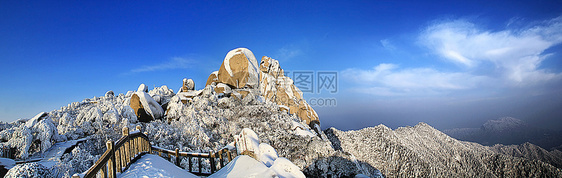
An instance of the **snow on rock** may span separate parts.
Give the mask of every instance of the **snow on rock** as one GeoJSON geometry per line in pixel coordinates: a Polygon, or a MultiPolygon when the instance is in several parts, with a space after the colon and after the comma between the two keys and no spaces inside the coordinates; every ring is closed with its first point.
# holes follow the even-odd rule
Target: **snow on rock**
{"type": "Polygon", "coordinates": [[[227,85],[223,83],[219,83],[219,85],[218,83],[214,89],[215,92],[218,93],[230,94],[232,92],[231,88],[227,85]]]}
{"type": "Polygon", "coordinates": [[[215,72],[212,72],[208,78],[205,86],[208,86],[212,84],[213,83],[217,84],[219,82],[218,77],[218,71],[213,71],[215,72]]]}
{"type": "Polygon", "coordinates": [[[295,165],[289,160],[285,158],[279,158],[275,160],[273,164],[270,168],[274,173],[275,171],[276,176],[281,177],[296,177],[305,178],[305,175],[300,171],[299,167],[295,165]]]}
{"type": "Polygon", "coordinates": [[[109,97],[107,98],[111,97],[114,97],[114,92],[112,90],[108,90],[110,91],[106,92],[105,97],[109,97]]]}
{"type": "Polygon", "coordinates": [[[268,167],[262,163],[249,156],[245,155],[240,155],[235,158],[224,167],[215,173],[209,176],[208,178],[212,178],[235,177],[274,177],[271,174],[267,175],[268,171],[268,167]]]}
{"type": "Polygon", "coordinates": [[[170,89],[165,85],[164,85],[160,87],[155,87],[154,89],[149,91],[148,94],[157,102],[161,105],[164,105],[168,103],[171,97],[172,97],[175,95],[172,89],[170,89]]]}
{"type": "Polygon", "coordinates": [[[208,178],[221,177],[264,177],[297,178],[304,178],[305,176],[298,167],[285,158],[278,158],[270,168],[269,168],[263,163],[256,160],[249,156],[245,155],[240,155],[235,158],[229,163],[218,171],[210,176],[208,178]]]}
{"type": "Polygon", "coordinates": [[[3,177],[9,178],[13,178],[11,177],[18,178],[29,178],[44,177],[50,173],[49,169],[42,165],[37,163],[28,163],[24,164],[20,164],[15,166],[7,172],[7,174],[3,177]]]}
{"type": "Polygon", "coordinates": [[[183,81],[182,87],[177,91],[182,92],[186,92],[192,90],[194,90],[195,86],[195,84],[193,80],[194,79],[189,79],[185,78],[181,81],[183,81]]]}
{"type": "Polygon", "coordinates": [[[180,178],[188,178],[192,177],[197,178],[199,177],[193,174],[192,174],[187,171],[180,168],[168,161],[156,155],[150,154],[145,154],[140,159],[135,162],[123,173],[117,177],[125,178],[150,177],[160,177],[162,178],[167,177],[171,178],[175,177],[180,178]]]}
{"type": "Polygon", "coordinates": [[[260,143],[259,146],[260,153],[259,160],[268,167],[271,167],[276,159],[279,157],[277,153],[274,148],[270,145],[266,143],[260,143]]]}
{"type": "Polygon", "coordinates": [[[39,140],[40,142],[40,149],[42,153],[43,153],[52,146],[55,142],[65,141],[65,138],[60,137],[59,135],[56,127],[51,119],[43,119],[33,126],[32,131],[33,136],[34,134],[34,140],[39,140]]]}
{"type": "Polygon", "coordinates": [[[137,92],[146,92],[144,93],[148,92],[148,87],[144,84],[140,84],[137,90],[137,92]]]}
{"type": "Polygon", "coordinates": [[[151,89],[148,93],[149,94],[152,96],[157,95],[166,96],[170,96],[170,97],[174,95],[174,94],[173,90],[168,88],[168,86],[164,85],[163,85],[159,87],[155,87],[152,91],[151,89]]]}
{"type": "Polygon", "coordinates": [[[244,128],[240,133],[238,136],[235,136],[237,151],[238,154],[250,155],[250,156],[255,158],[259,160],[260,156],[260,149],[259,145],[260,143],[258,135],[252,130],[248,128],[244,128]]]}
{"type": "Polygon", "coordinates": [[[32,132],[29,128],[24,125],[18,125],[20,126],[12,127],[12,128],[1,131],[0,134],[2,136],[2,140],[9,140],[6,142],[2,142],[2,148],[15,148],[17,149],[16,158],[26,159],[29,155],[29,150],[32,144],[33,138],[32,132]]]}
{"type": "Polygon", "coordinates": [[[317,135],[308,129],[303,125],[302,124],[295,121],[292,121],[292,125],[291,130],[295,131],[295,134],[302,136],[304,136],[313,137],[317,135]]]}
{"type": "Polygon", "coordinates": [[[86,110],[83,110],[83,112],[80,112],[76,118],[75,124],[76,124],[84,135],[90,135],[94,133],[95,133],[96,129],[94,128],[101,126],[101,123],[103,118],[103,114],[101,110],[97,107],[92,107],[86,110]]]}
{"type": "Polygon", "coordinates": [[[257,88],[259,83],[258,70],[258,64],[256,59],[252,52],[248,49],[244,48],[238,48],[228,52],[217,74],[218,82],[227,84],[236,88],[243,88],[247,87],[252,88],[257,88]]]}
{"type": "MultiPolygon", "coordinates": [[[[258,170],[248,170],[254,172],[262,172],[263,176],[272,175],[270,176],[287,177],[305,177],[298,166],[294,165],[292,162],[285,158],[279,158],[276,150],[270,145],[266,143],[260,143],[259,137],[255,132],[248,128],[243,128],[239,136],[235,136],[236,143],[236,147],[239,155],[246,155],[250,156],[254,158],[262,164],[269,168],[264,171],[258,170]]],[[[234,164],[240,164],[239,162],[234,164]]],[[[249,176],[254,176],[252,175],[246,175],[249,176]]]]}
{"type": "Polygon", "coordinates": [[[142,84],[141,84],[138,89],[131,97],[130,105],[135,111],[139,120],[139,121],[148,122],[154,119],[158,119],[163,117],[164,113],[160,104],[153,99],[148,93],[148,89],[146,85],[142,84]]]}
{"type": "Polygon", "coordinates": [[[31,119],[26,122],[25,125],[27,128],[31,128],[32,127],[38,122],[41,120],[43,120],[47,115],[48,117],[48,114],[44,112],[42,112],[38,114],[31,119]]]}

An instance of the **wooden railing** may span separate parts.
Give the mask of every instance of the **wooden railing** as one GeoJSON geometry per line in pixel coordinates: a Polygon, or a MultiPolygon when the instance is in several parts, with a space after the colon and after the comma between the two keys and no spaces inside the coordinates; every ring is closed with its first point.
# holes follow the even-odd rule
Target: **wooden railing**
{"type": "Polygon", "coordinates": [[[172,155],[175,159],[175,164],[180,167],[181,156],[187,158],[189,167],[188,171],[197,175],[209,175],[215,172],[219,169],[232,160],[231,152],[226,148],[214,153],[212,151],[208,153],[201,153],[179,152],[179,148],[174,151],[152,146],[146,133],[140,133],[140,126],[136,126],[137,130],[130,133],[128,127],[122,128],[123,136],[115,143],[111,141],[106,142],[107,149],[94,165],[83,175],[79,174],[73,175],[73,178],[86,177],[84,178],[97,177],[98,173],[102,177],[116,177],[116,172],[124,172],[133,163],[143,155],[147,153],[153,154],[156,153],[162,157],[163,153],[170,162],[172,155]],[[202,159],[208,159],[210,166],[210,173],[202,171],[202,159]],[[193,171],[192,162],[192,158],[197,158],[198,162],[198,171],[193,171]],[[215,165],[218,158],[219,165],[215,165]]]}
{"type": "Polygon", "coordinates": [[[17,148],[13,148],[8,146],[2,146],[1,149],[0,157],[14,159],[16,158],[16,152],[17,148]]]}
{"type": "Polygon", "coordinates": [[[181,167],[180,164],[183,157],[187,158],[188,163],[188,167],[183,169],[188,169],[188,171],[196,175],[202,176],[206,176],[210,175],[214,173],[221,168],[225,166],[225,164],[232,160],[232,156],[230,151],[225,148],[215,153],[214,152],[204,153],[178,152],[180,151],[176,148],[175,151],[164,149],[156,147],[152,147],[152,152],[157,152],[159,156],[165,155],[170,162],[173,155],[175,159],[174,163],[175,161],[176,166],[181,167]],[[210,172],[204,172],[202,169],[203,161],[205,161],[201,159],[209,159],[210,172]],[[194,171],[193,162],[194,164],[193,158],[197,158],[198,167],[194,171]],[[217,158],[219,164],[217,166],[217,158]]]}

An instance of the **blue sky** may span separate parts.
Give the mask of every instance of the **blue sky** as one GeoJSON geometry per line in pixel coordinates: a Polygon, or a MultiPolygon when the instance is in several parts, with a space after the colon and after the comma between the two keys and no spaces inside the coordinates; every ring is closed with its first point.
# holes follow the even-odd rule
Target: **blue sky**
{"type": "Polygon", "coordinates": [[[250,48],[258,59],[265,55],[278,59],[285,71],[338,71],[338,93],[305,93],[305,98],[337,98],[337,107],[315,107],[320,117],[323,127],[335,126],[341,129],[354,129],[381,124],[396,127],[426,122],[440,129],[459,127],[477,127],[486,120],[507,116],[516,117],[545,128],[558,128],[562,123],[562,112],[558,111],[562,103],[562,3],[558,1],[536,1],[399,1],[324,1],[272,2],[214,1],[190,2],[76,1],[40,2],[28,1],[0,1],[0,84],[0,120],[11,121],[20,118],[29,118],[42,111],[51,111],[72,102],[103,95],[109,89],[121,94],[136,89],[141,82],[151,87],[165,85],[175,90],[180,87],[182,78],[193,78],[198,89],[202,88],[209,74],[218,69],[228,50],[240,47],[250,48]]]}

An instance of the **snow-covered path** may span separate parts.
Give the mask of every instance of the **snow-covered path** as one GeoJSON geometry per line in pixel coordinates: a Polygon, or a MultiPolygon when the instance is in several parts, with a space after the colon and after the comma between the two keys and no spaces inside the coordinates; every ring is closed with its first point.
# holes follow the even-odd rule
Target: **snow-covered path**
{"type": "Polygon", "coordinates": [[[58,162],[65,152],[68,149],[72,147],[77,145],[79,143],[87,140],[91,138],[87,137],[85,138],[63,142],[56,143],[44,153],[40,159],[39,163],[46,167],[50,167],[54,166],[58,162]]]}
{"type": "Polygon", "coordinates": [[[56,164],[67,150],[68,149],[75,146],[79,143],[87,140],[91,138],[88,137],[87,137],[79,139],[56,143],[52,146],[46,151],[42,154],[38,153],[24,160],[16,160],[15,162],[16,164],[20,164],[32,162],[36,162],[43,165],[47,167],[51,167],[56,164]]]}
{"type": "Polygon", "coordinates": [[[196,178],[200,178],[193,174],[192,174],[187,171],[182,169],[162,158],[156,155],[150,154],[145,154],[138,160],[134,163],[123,173],[118,176],[124,178],[135,178],[140,177],[138,178],[159,177],[176,177],[189,178],[191,177],[196,178]]]}

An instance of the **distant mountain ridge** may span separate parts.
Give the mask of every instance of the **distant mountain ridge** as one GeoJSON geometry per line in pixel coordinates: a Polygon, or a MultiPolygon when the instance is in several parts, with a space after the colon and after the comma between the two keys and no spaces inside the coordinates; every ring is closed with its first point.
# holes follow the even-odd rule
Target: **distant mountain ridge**
{"type": "Polygon", "coordinates": [[[539,146],[548,150],[556,149],[556,147],[562,145],[562,131],[553,131],[544,129],[540,129],[529,125],[529,124],[522,120],[510,117],[504,117],[494,120],[489,120],[483,124],[480,128],[459,128],[443,130],[443,132],[452,137],[461,140],[474,142],[489,146],[496,144],[521,144],[528,142],[539,146]]]}
{"type": "MultiPolygon", "coordinates": [[[[334,128],[326,129],[325,133],[332,143],[334,148],[353,155],[358,161],[365,162],[378,169],[386,176],[391,177],[509,177],[562,177],[562,170],[542,160],[550,157],[534,157],[529,155],[540,155],[546,151],[536,146],[526,146],[530,149],[510,149],[514,150],[526,150],[530,154],[518,155],[514,154],[508,155],[510,147],[503,147],[493,148],[474,143],[459,141],[443,133],[424,123],[421,123],[413,127],[403,127],[393,130],[383,125],[376,126],[354,131],[341,131],[334,128]],[[505,150],[498,151],[494,149],[505,150]]],[[[558,165],[560,159],[550,162],[558,165]]]]}

